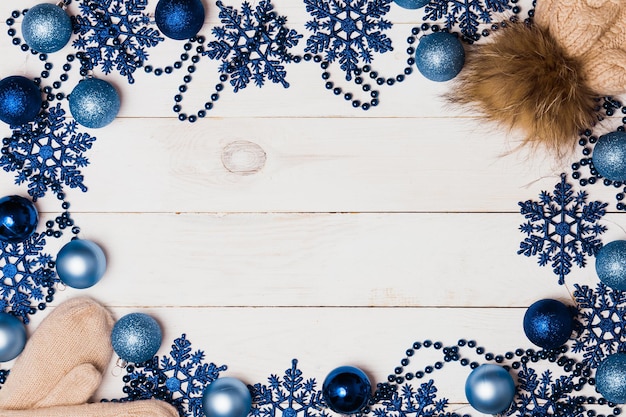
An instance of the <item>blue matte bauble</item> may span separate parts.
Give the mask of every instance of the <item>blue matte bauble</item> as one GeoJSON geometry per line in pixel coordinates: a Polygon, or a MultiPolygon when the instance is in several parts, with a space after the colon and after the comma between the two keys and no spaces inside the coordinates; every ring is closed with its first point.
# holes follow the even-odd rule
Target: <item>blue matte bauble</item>
{"type": "Polygon", "coordinates": [[[626,290],[626,241],[622,240],[616,240],[605,245],[597,252],[595,265],[597,274],[599,278],[603,283],[612,288],[621,291],[626,290]]]}
{"type": "Polygon", "coordinates": [[[371,384],[369,379],[363,371],[355,367],[349,366],[342,366],[331,371],[324,380],[322,391],[323,398],[327,405],[335,412],[345,414],[351,414],[359,412],[367,403],[371,394],[371,384]]]}
{"type": "Polygon", "coordinates": [[[468,377],[465,386],[465,392],[467,399],[471,406],[481,413],[490,414],[498,414],[506,410],[510,405],[514,398],[515,392],[515,385],[512,377],[504,368],[498,365],[490,364],[483,364],[472,371],[468,377]]]}
{"type": "Polygon", "coordinates": [[[418,69],[422,74],[426,78],[433,81],[441,82],[450,80],[457,76],[464,66],[465,60],[465,52],[462,44],[458,37],[450,33],[442,32],[437,32],[425,36],[421,38],[415,52],[415,62],[418,69]]]}
{"type": "Polygon", "coordinates": [[[57,255],[56,264],[56,270],[60,280],[69,287],[80,289],[88,288],[94,285],[100,280],[106,269],[106,258],[102,249],[94,242],[87,240],[81,240],[77,239],[71,241],[64,245],[57,255]]]}
{"type": "Polygon", "coordinates": [[[408,9],[417,9],[425,6],[431,1],[429,0],[394,0],[395,3],[401,7],[408,9]]]}
{"type": "Polygon", "coordinates": [[[592,162],[594,167],[601,176],[610,180],[617,181],[626,181],[626,132],[615,131],[607,134],[600,137],[594,147],[592,157],[592,162]]]}
{"type": "Polygon", "coordinates": [[[153,317],[142,313],[131,313],[124,316],[117,321],[114,326],[111,335],[112,346],[117,355],[123,360],[134,363],[142,363],[154,357],[160,347],[162,339],[162,333],[159,325],[153,317]]]}
{"type": "Polygon", "coordinates": [[[92,78],[88,78],[83,80],[74,88],[69,97],[69,105],[71,114],[78,123],[89,128],[100,128],[109,124],[114,120],[118,113],[120,108],[120,98],[115,88],[108,82],[100,79],[92,78]]]}
{"type": "Polygon", "coordinates": [[[40,111],[43,102],[41,92],[38,86],[31,80],[25,77],[19,76],[11,76],[0,80],[0,120],[12,126],[17,126],[25,124],[34,120],[40,111]]]}
{"type": "Polygon", "coordinates": [[[614,403],[621,404],[626,403],[626,353],[616,353],[609,356],[601,362],[596,371],[596,390],[606,399],[614,403]]]}
{"type": "Polygon", "coordinates": [[[47,3],[43,3],[30,8],[24,16],[21,28],[24,40],[29,47],[34,50],[41,53],[50,53],[55,52],[63,48],[69,41],[72,31],[72,26],[71,19],[63,9],[55,4],[47,3]]]}
{"type": "Polygon", "coordinates": [[[181,40],[188,39],[195,36],[202,27],[205,19],[205,12],[203,4],[200,0],[159,0],[155,10],[155,19],[157,26],[162,33],[169,38],[177,40],[181,40]]]}
{"type": "Polygon", "coordinates": [[[31,200],[20,196],[13,195],[0,198],[0,241],[11,243],[17,243],[22,242],[29,238],[36,230],[38,223],[38,212],[31,200]]]}
{"type": "Polygon", "coordinates": [[[16,317],[10,314],[4,312],[0,312],[0,362],[6,362],[11,360],[18,356],[21,353],[25,346],[27,337],[24,324],[16,317]]]}
{"type": "Polygon", "coordinates": [[[550,350],[562,346],[570,338],[573,328],[573,318],[568,306],[557,300],[549,299],[542,299],[532,304],[527,310],[524,316],[523,323],[524,332],[530,341],[534,344],[544,349],[550,350]]]}
{"type": "Polygon", "coordinates": [[[251,395],[246,385],[238,379],[229,377],[219,378],[206,387],[203,394],[202,401],[204,415],[207,417],[246,417],[250,411],[252,402],[251,395]]]}

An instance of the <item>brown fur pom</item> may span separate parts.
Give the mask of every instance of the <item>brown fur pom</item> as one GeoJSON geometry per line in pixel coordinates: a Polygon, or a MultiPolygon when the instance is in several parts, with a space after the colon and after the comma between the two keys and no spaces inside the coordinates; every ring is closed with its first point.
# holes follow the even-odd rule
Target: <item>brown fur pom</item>
{"type": "Polygon", "coordinates": [[[542,145],[560,156],[566,151],[571,151],[575,145],[578,133],[592,125],[596,119],[594,99],[597,95],[587,87],[580,63],[567,55],[546,29],[524,23],[510,23],[505,27],[495,32],[488,43],[471,47],[464,68],[456,79],[456,83],[449,98],[453,103],[472,105],[487,119],[512,129],[519,129],[526,134],[524,143],[533,146],[542,145]]]}

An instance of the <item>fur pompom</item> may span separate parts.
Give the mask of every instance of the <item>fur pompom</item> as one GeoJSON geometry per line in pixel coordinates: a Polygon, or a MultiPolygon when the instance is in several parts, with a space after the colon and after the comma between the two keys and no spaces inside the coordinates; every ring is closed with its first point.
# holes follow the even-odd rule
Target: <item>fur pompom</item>
{"type": "Polygon", "coordinates": [[[510,129],[521,130],[525,135],[524,143],[535,147],[540,144],[559,156],[573,149],[580,131],[591,126],[597,120],[595,94],[587,85],[579,62],[569,56],[547,30],[532,24],[520,23],[510,23],[492,34],[492,38],[485,44],[472,46],[468,52],[465,66],[457,78],[449,98],[452,102],[473,106],[484,118],[498,123],[510,129]]]}

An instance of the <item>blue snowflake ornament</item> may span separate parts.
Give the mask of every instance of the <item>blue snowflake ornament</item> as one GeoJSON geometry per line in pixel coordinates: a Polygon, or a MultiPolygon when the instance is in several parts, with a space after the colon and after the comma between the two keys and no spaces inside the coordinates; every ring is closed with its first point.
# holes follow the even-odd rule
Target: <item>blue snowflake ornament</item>
{"type": "Polygon", "coordinates": [[[325,60],[332,63],[338,60],[341,68],[346,74],[346,79],[351,81],[353,72],[357,70],[360,62],[371,63],[373,59],[372,51],[380,53],[384,53],[393,50],[392,41],[382,32],[392,27],[392,23],[384,18],[393,0],[305,0],[306,10],[314,18],[306,23],[306,28],[314,33],[307,40],[305,51],[315,54],[325,53],[325,60]]]}
{"type": "Polygon", "coordinates": [[[101,65],[103,73],[108,74],[115,70],[127,78],[129,83],[134,83],[133,73],[149,58],[145,48],[154,47],[164,40],[157,29],[152,27],[151,18],[145,11],[149,0],[81,0],[79,4],[80,13],[72,17],[74,33],[78,35],[72,45],[82,53],[77,55],[81,61],[81,69],[90,70],[101,65]]]}
{"type": "Polygon", "coordinates": [[[63,185],[84,191],[88,190],[83,182],[84,178],[80,169],[88,165],[89,161],[84,155],[96,139],[88,134],[77,131],[77,123],[72,120],[66,120],[65,112],[59,104],[40,113],[34,122],[15,128],[11,137],[3,140],[2,154],[0,158],[0,167],[7,172],[17,172],[15,183],[19,185],[28,181],[28,192],[34,201],[42,197],[50,190],[58,197],[62,197],[63,185]]]}
{"type": "Polygon", "coordinates": [[[541,267],[550,263],[554,272],[559,278],[559,284],[564,284],[565,275],[569,274],[574,263],[582,269],[586,264],[586,256],[595,256],[602,245],[601,240],[597,237],[606,231],[606,227],[597,223],[605,213],[606,204],[597,201],[587,202],[587,192],[581,191],[575,195],[571,185],[566,182],[565,175],[562,174],[560,183],[556,184],[553,194],[545,191],[541,193],[539,202],[529,200],[524,202],[519,202],[520,212],[528,221],[520,226],[520,231],[526,235],[517,253],[527,256],[538,256],[538,262],[541,267]]]}
{"type": "Polygon", "coordinates": [[[440,399],[436,399],[437,389],[432,379],[427,382],[421,384],[416,391],[412,384],[408,383],[402,386],[402,392],[398,394],[396,385],[390,394],[390,398],[384,399],[379,403],[380,405],[373,408],[373,412],[376,417],[460,417],[455,413],[445,412],[445,409],[448,405],[448,400],[444,398],[440,399]]]}
{"type": "Polygon", "coordinates": [[[257,87],[262,87],[266,80],[281,84],[285,88],[289,87],[286,77],[286,71],[283,64],[293,62],[295,57],[288,51],[299,43],[299,39],[303,37],[295,31],[286,27],[287,18],[276,14],[273,4],[268,0],[262,0],[253,8],[249,3],[244,1],[241,5],[241,13],[230,6],[226,6],[219,0],[215,4],[220,8],[219,17],[223,26],[216,26],[211,30],[216,39],[208,43],[206,49],[202,54],[212,59],[218,59],[222,61],[219,71],[224,74],[228,75],[235,92],[246,87],[252,80],[257,87]]]}

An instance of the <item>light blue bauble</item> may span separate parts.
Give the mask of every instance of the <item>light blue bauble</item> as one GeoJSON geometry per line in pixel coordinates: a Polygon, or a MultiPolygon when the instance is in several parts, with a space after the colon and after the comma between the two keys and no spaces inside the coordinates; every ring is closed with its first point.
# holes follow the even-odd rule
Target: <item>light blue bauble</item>
{"type": "Polygon", "coordinates": [[[592,162],[594,167],[601,176],[613,181],[626,181],[626,132],[615,131],[607,134],[600,137],[594,147],[592,155],[592,162]]]}
{"type": "Polygon", "coordinates": [[[100,128],[109,124],[114,120],[118,113],[120,108],[120,98],[115,88],[108,82],[100,79],[92,78],[88,78],[83,80],[74,88],[69,97],[69,105],[71,114],[78,123],[89,128],[100,128]]]}
{"type": "Polygon", "coordinates": [[[172,39],[179,40],[184,40],[195,36],[204,24],[205,14],[204,6],[200,0],[159,0],[156,6],[155,13],[155,21],[160,31],[166,36],[172,39]]]}
{"type": "Polygon", "coordinates": [[[609,356],[601,362],[596,371],[596,390],[606,399],[614,403],[621,404],[626,403],[626,353],[616,353],[609,356]]]}
{"type": "Polygon", "coordinates": [[[250,411],[252,402],[250,392],[245,384],[236,378],[228,377],[219,378],[206,387],[203,394],[202,401],[204,415],[207,417],[246,417],[250,411]]]}
{"type": "Polygon", "coordinates": [[[38,114],[43,103],[41,91],[34,81],[22,76],[10,76],[0,80],[0,120],[12,126],[17,126],[25,124],[34,120],[38,114]]]}
{"type": "Polygon", "coordinates": [[[82,240],[76,239],[65,244],[59,252],[56,261],[56,270],[59,277],[62,282],[70,287],[80,289],[88,288],[96,284],[102,277],[106,269],[106,258],[102,249],[94,242],[87,240],[82,240]]]}
{"type": "Polygon", "coordinates": [[[26,330],[24,324],[16,317],[10,314],[4,312],[0,312],[0,362],[7,362],[17,357],[21,353],[25,346],[26,342],[26,330]]]}
{"type": "Polygon", "coordinates": [[[123,360],[133,363],[143,363],[154,357],[160,347],[162,339],[162,335],[161,328],[154,318],[146,314],[140,313],[131,313],[124,316],[117,321],[114,326],[111,335],[112,346],[117,355],[123,360]]]}
{"type": "Polygon", "coordinates": [[[442,32],[437,32],[425,36],[421,38],[415,52],[415,62],[418,69],[423,76],[432,81],[441,82],[450,80],[457,76],[464,66],[465,60],[465,52],[462,44],[458,37],[450,33],[442,32]]]}
{"type": "Polygon", "coordinates": [[[515,385],[512,377],[504,368],[498,365],[490,364],[483,364],[472,371],[466,380],[465,391],[467,399],[471,406],[481,413],[490,414],[498,414],[506,410],[510,405],[514,398],[515,392],[515,385]]]}
{"type": "Polygon", "coordinates": [[[72,26],[71,19],[63,9],[55,4],[47,3],[43,3],[30,8],[24,16],[21,28],[24,39],[27,45],[34,50],[41,53],[50,53],[55,52],[63,48],[69,41],[72,31],[72,26]]]}
{"type": "Polygon", "coordinates": [[[597,253],[595,262],[596,272],[599,278],[603,283],[612,288],[621,291],[626,290],[626,241],[622,240],[617,240],[604,245],[597,253]]]}
{"type": "Polygon", "coordinates": [[[394,0],[395,3],[401,7],[408,9],[417,9],[425,6],[431,1],[429,0],[394,0]]]}

